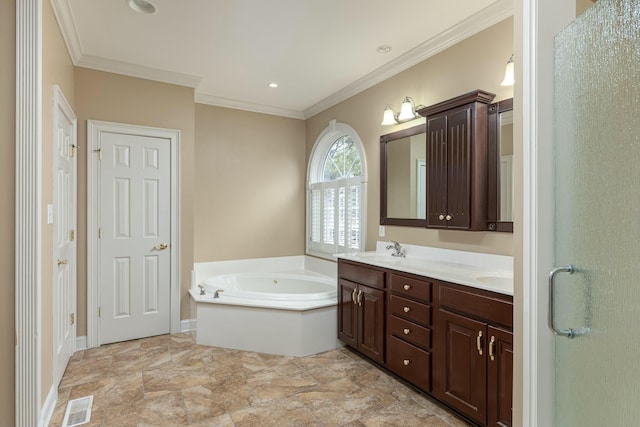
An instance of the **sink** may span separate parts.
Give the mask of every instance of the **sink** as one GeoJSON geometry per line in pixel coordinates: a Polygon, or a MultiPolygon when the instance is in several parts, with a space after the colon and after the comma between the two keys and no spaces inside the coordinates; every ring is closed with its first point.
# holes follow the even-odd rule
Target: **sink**
{"type": "Polygon", "coordinates": [[[354,257],[355,259],[360,258],[375,262],[382,262],[391,263],[402,260],[404,259],[401,257],[393,257],[390,253],[370,252],[363,253],[359,253],[354,257]]]}
{"type": "Polygon", "coordinates": [[[485,275],[483,276],[475,277],[479,282],[499,288],[504,289],[513,289],[513,278],[504,276],[492,275],[485,275]]]}

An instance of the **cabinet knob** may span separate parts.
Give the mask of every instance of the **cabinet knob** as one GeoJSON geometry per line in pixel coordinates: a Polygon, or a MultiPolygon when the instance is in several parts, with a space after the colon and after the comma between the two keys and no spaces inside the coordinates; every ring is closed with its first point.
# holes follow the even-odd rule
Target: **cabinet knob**
{"type": "Polygon", "coordinates": [[[406,307],[406,305],[403,309],[404,312],[406,313],[410,312],[411,308],[410,310],[410,307],[406,307]]]}
{"type": "Polygon", "coordinates": [[[404,334],[407,335],[411,333],[411,330],[407,328],[406,328],[404,329],[403,330],[404,334]]]}
{"type": "Polygon", "coordinates": [[[445,218],[446,217],[442,214],[440,214],[438,218],[440,219],[438,220],[444,220],[445,218]]]}
{"type": "Polygon", "coordinates": [[[452,216],[450,215],[446,215],[445,219],[448,221],[450,221],[452,218],[452,216]]]}
{"type": "Polygon", "coordinates": [[[403,362],[404,365],[407,366],[412,362],[408,359],[404,359],[403,362]]]}
{"type": "Polygon", "coordinates": [[[407,291],[411,289],[411,286],[408,284],[404,284],[403,289],[407,291]]]}

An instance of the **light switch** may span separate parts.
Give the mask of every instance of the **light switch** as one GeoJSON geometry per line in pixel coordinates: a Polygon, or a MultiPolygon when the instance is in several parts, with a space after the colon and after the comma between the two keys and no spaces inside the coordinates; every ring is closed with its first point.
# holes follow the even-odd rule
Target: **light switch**
{"type": "Polygon", "coordinates": [[[54,208],[52,204],[48,204],[47,207],[47,224],[53,224],[54,220],[54,208]]]}
{"type": "Polygon", "coordinates": [[[379,237],[384,237],[385,235],[385,227],[384,225],[380,225],[379,228],[379,237]]]}

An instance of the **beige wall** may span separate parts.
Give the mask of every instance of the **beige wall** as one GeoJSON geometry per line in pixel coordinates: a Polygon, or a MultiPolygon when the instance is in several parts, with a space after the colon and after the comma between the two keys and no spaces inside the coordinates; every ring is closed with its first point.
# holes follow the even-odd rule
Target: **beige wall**
{"type": "Polygon", "coordinates": [[[15,2],[11,0],[1,0],[0,5],[0,95],[0,165],[0,199],[2,203],[0,218],[0,254],[0,286],[3,296],[0,300],[0,426],[12,426],[15,422],[15,387],[14,383],[15,361],[15,310],[14,267],[15,263],[14,246],[15,197],[15,48],[15,2]]]}
{"type": "Polygon", "coordinates": [[[304,121],[205,105],[196,104],[195,184],[195,227],[194,246],[196,262],[294,255],[304,254],[305,244],[305,176],[306,172],[304,121]]]}
{"type": "Polygon", "coordinates": [[[78,166],[78,265],[78,336],[86,335],[86,189],[87,171],[86,157],[87,137],[87,120],[99,120],[180,130],[180,245],[181,319],[189,319],[189,301],[187,291],[190,284],[190,272],[192,268],[193,260],[194,146],[194,91],[190,88],[81,68],[75,68],[75,104],[78,121],[78,139],[80,150],[78,166]]]}
{"type": "Polygon", "coordinates": [[[364,145],[368,175],[367,214],[367,249],[372,251],[377,240],[397,240],[403,243],[423,245],[453,249],[509,255],[513,254],[513,234],[503,233],[451,231],[446,230],[440,231],[408,227],[386,226],[386,237],[378,238],[379,212],[379,136],[399,129],[417,125],[418,120],[399,126],[380,126],[385,104],[392,103],[397,112],[404,96],[412,96],[419,104],[430,105],[476,89],[483,89],[497,94],[495,101],[511,98],[513,88],[500,86],[504,73],[506,63],[513,51],[513,19],[509,18],[474,36],[469,38],[393,77],[306,120],[306,152],[308,157],[318,136],[332,119],[349,125],[357,131],[364,145]]]}
{"type": "Polygon", "coordinates": [[[54,176],[53,171],[53,128],[53,85],[59,85],[72,109],[74,100],[74,71],[72,62],[65,45],[51,6],[50,2],[44,0],[43,5],[42,89],[42,207],[44,211],[42,215],[42,245],[41,249],[42,263],[41,323],[42,327],[41,341],[42,355],[41,375],[42,381],[41,396],[43,404],[53,383],[53,281],[54,267],[53,253],[54,249],[53,236],[54,230],[53,225],[47,224],[46,206],[53,203],[54,176]]]}

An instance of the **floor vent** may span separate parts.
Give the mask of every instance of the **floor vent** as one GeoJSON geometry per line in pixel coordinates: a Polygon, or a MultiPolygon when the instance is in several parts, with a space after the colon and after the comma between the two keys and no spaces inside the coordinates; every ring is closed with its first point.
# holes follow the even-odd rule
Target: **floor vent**
{"type": "Polygon", "coordinates": [[[67,406],[62,427],[72,427],[81,425],[89,422],[91,417],[91,411],[93,400],[93,395],[68,401],[67,406]]]}

